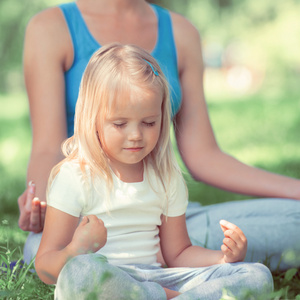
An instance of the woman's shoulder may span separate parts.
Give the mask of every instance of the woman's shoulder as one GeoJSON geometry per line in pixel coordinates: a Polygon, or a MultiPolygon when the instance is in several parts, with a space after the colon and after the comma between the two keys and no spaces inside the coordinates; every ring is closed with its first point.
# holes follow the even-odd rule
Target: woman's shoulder
{"type": "Polygon", "coordinates": [[[192,36],[197,37],[200,35],[199,34],[198,30],[193,23],[184,16],[178,13],[172,12],[170,12],[171,18],[172,18],[173,30],[175,35],[182,35],[182,37],[186,36],[187,34],[190,38],[192,36]]]}
{"type": "Polygon", "coordinates": [[[195,55],[193,54],[201,52],[201,44],[200,35],[198,30],[191,21],[182,15],[177,13],[171,12],[171,15],[173,27],[173,31],[176,47],[178,59],[179,74],[185,69],[188,57],[195,55]]]}
{"type": "Polygon", "coordinates": [[[27,27],[31,29],[35,28],[36,30],[41,29],[49,29],[54,28],[61,25],[64,21],[64,18],[60,8],[55,6],[56,7],[50,7],[43,10],[34,15],[29,21],[27,27]]]}
{"type": "Polygon", "coordinates": [[[25,53],[34,58],[38,63],[43,62],[45,56],[49,57],[46,64],[63,65],[64,69],[68,63],[72,60],[72,45],[67,25],[60,7],[51,7],[39,12],[30,19],[27,25],[25,35],[25,45],[24,49],[25,53]]]}
{"type": "Polygon", "coordinates": [[[64,42],[68,37],[68,29],[62,12],[59,7],[51,7],[39,12],[32,17],[29,21],[26,28],[26,32],[25,37],[37,42],[41,45],[45,45],[47,47],[57,47],[58,43],[65,44],[61,42],[64,42]]]}

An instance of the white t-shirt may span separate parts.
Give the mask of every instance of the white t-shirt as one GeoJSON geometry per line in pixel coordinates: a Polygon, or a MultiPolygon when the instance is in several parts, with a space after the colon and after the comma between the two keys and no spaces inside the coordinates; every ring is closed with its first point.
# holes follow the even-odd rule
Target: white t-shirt
{"type": "Polygon", "coordinates": [[[113,187],[109,193],[105,181],[98,178],[94,180],[94,184],[91,184],[91,179],[86,180],[77,163],[73,162],[68,162],[63,164],[58,174],[52,183],[48,199],[48,205],[76,217],[82,218],[84,216],[94,214],[103,221],[107,229],[107,244],[97,252],[101,254],[105,255],[110,263],[115,265],[128,264],[157,264],[156,257],[159,247],[158,226],[161,226],[161,218],[162,214],[172,217],[179,216],[185,213],[188,202],[186,188],[182,178],[179,174],[173,178],[170,187],[167,191],[168,197],[168,208],[164,205],[166,196],[162,186],[156,177],[154,170],[149,167],[144,173],[143,182],[130,183],[122,182],[113,172],[113,187]]]}

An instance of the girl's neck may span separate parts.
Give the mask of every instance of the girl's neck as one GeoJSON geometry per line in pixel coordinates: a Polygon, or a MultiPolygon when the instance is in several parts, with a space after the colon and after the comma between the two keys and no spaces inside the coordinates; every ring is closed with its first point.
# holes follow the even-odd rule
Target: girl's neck
{"type": "Polygon", "coordinates": [[[109,160],[109,164],[113,172],[121,181],[129,183],[138,182],[142,182],[144,178],[144,162],[142,161],[136,164],[119,164],[109,160]]]}

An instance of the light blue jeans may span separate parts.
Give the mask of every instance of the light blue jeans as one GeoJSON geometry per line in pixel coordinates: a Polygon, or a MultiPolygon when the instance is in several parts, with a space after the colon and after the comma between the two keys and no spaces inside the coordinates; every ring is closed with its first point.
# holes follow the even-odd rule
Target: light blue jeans
{"type": "Polygon", "coordinates": [[[55,299],[60,300],[79,300],[83,299],[120,300],[152,300],[167,299],[162,286],[183,293],[173,299],[182,300],[189,299],[193,300],[200,299],[213,300],[220,299],[224,293],[235,297],[240,300],[245,299],[267,299],[267,295],[273,290],[273,281],[272,276],[268,268],[261,264],[257,263],[239,263],[215,265],[210,267],[198,268],[161,268],[148,265],[123,265],[118,267],[108,264],[104,256],[97,254],[89,254],[85,255],[80,255],[70,260],[61,271],[57,281],[55,292],[55,299]]]}
{"type": "MultiPolygon", "coordinates": [[[[233,223],[240,227],[246,235],[248,242],[248,249],[245,262],[261,262],[265,264],[272,270],[284,270],[290,267],[300,267],[300,237],[299,233],[300,223],[300,201],[283,199],[258,199],[253,200],[229,202],[206,206],[202,206],[198,203],[189,203],[186,215],[188,231],[193,244],[204,246],[211,249],[219,250],[223,239],[223,234],[219,225],[219,219],[225,219],[233,223]]],[[[30,233],[26,242],[24,249],[24,259],[28,263],[35,257],[41,238],[41,233],[38,234],[30,233]]]]}
{"type": "Polygon", "coordinates": [[[285,270],[291,267],[300,267],[300,236],[299,232],[300,224],[300,201],[296,200],[280,199],[256,199],[254,200],[228,202],[206,206],[201,206],[196,203],[190,203],[187,212],[187,225],[189,235],[193,244],[204,246],[210,249],[220,250],[223,237],[223,233],[220,228],[219,223],[219,219],[224,219],[235,224],[242,229],[247,239],[248,243],[246,262],[260,262],[266,264],[272,271],[277,270],[285,270]]]}

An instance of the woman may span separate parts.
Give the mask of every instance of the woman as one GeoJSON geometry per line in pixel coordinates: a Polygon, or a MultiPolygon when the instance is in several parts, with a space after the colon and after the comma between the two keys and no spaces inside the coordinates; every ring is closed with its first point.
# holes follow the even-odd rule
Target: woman
{"type": "MultiPolygon", "coordinates": [[[[244,232],[248,240],[248,253],[245,261],[264,261],[268,258],[272,270],[277,267],[282,253],[292,248],[300,247],[300,240],[296,232],[299,227],[300,206],[298,200],[275,200],[274,198],[300,199],[300,181],[247,166],[220,150],[215,139],[208,115],[203,88],[203,66],[200,37],[193,25],[181,15],[166,11],[150,5],[145,0],[79,0],[74,3],[61,7],[50,8],[33,17],[27,27],[24,50],[24,70],[33,130],[33,140],[27,178],[35,183],[28,188],[19,199],[20,214],[19,225],[23,230],[39,232],[43,229],[45,209],[45,190],[50,169],[63,158],[60,149],[62,141],[72,134],[74,109],[82,73],[91,55],[102,45],[112,42],[135,44],[145,49],[158,60],[171,86],[176,137],[179,150],[183,160],[192,175],[195,179],[217,187],[239,193],[273,198],[269,199],[227,203],[204,207],[190,206],[187,215],[187,224],[191,240],[196,244],[204,244],[213,249],[218,248],[222,232],[218,235],[211,235],[217,229],[211,224],[217,224],[222,217],[238,225],[244,232]]],[[[25,247],[25,259],[30,259],[36,253],[41,235],[31,234],[25,247]]],[[[281,263],[280,268],[289,267],[285,263],[281,263]]]]}

